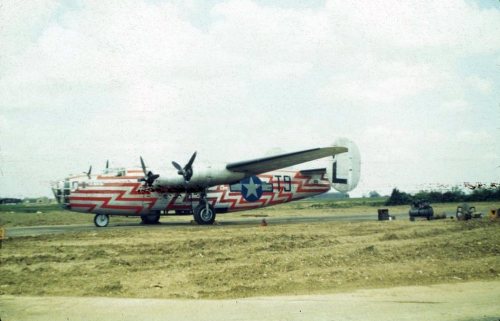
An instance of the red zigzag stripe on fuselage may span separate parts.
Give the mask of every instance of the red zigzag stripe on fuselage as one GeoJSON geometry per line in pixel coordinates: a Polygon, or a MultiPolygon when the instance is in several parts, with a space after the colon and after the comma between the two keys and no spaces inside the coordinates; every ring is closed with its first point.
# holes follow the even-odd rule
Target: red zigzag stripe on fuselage
{"type": "MultiPolygon", "coordinates": [[[[137,215],[144,209],[144,206],[132,205],[114,205],[108,204],[113,200],[117,202],[127,202],[131,201],[149,203],[147,209],[150,210],[156,202],[158,198],[154,197],[148,198],[143,197],[139,198],[135,197],[132,198],[123,196],[126,194],[133,195],[143,195],[146,193],[138,191],[141,185],[140,183],[122,183],[118,184],[115,183],[103,184],[103,187],[108,187],[112,186],[121,187],[132,187],[132,189],[112,190],[106,189],[78,190],[73,193],[76,194],[115,194],[115,195],[107,197],[100,197],[70,196],[70,201],[92,201],[103,202],[99,208],[121,210],[134,210],[137,215]],[[118,196],[113,198],[116,194],[118,196]]],[[[98,204],[92,204],[72,203],[71,207],[89,207],[89,212],[96,208],[98,204]]],[[[151,194],[148,191],[147,194],[151,194]]]]}
{"type": "MultiPolygon", "coordinates": [[[[300,172],[290,171],[291,172],[283,171],[293,177],[290,183],[291,189],[295,191],[284,191],[285,185],[280,186],[279,191],[267,192],[263,192],[260,199],[253,202],[246,201],[241,192],[231,192],[228,185],[219,185],[208,190],[208,198],[210,202],[214,207],[227,209],[229,211],[238,211],[254,209],[262,207],[280,204],[326,192],[330,189],[330,185],[324,174],[317,180],[324,183],[315,183],[311,184],[312,176],[301,176],[300,172]]],[[[98,186],[87,186],[93,189],[83,189],[73,192],[70,201],[95,202],[102,202],[101,205],[93,203],[72,203],[71,207],[88,208],[88,212],[92,212],[97,207],[105,209],[126,210],[132,210],[137,214],[145,210],[151,210],[157,201],[159,197],[144,197],[144,195],[158,195],[158,193],[145,190],[138,190],[143,184],[132,182],[108,182],[98,186]],[[112,202],[143,202],[148,205],[146,208],[142,205],[109,204],[112,202]],[[87,194],[98,194],[99,196],[88,197],[87,194]],[[109,189],[115,187],[119,189],[109,189]]],[[[191,209],[191,204],[184,193],[180,203],[176,204],[178,197],[174,197],[169,202],[165,209],[169,210],[182,209],[191,209]]],[[[268,183],[277,184],[274,180],[274,174],[257,175],[268,183]]],[[[121,177],[116,179],[131,179],[131,177],[121,177]]],[[[195,203],[198,199],[192,199],[195,203]]],[[[101,178],[108,180],[108,177],[101,178]]]]}

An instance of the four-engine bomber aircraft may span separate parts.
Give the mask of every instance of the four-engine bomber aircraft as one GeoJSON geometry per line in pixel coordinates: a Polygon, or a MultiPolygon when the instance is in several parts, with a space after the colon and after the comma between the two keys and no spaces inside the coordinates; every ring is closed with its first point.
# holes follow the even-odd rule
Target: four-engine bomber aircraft
{"type": "Polygon", "coordinates": [[[195,221],[199,224],[213,224],[217,213],[223,213],[254,209],[284,203],[309,197],[327,192],[331,187],[342,192],[347,192],[355,188],[359,180],[360,168],[359,151],[354,143],[346,139],[339,139],[333,147],[318,148],[239,162],[229,163],[223,166],[200,169],[193,166],[196,156],[196,151],[184,167],[172,161],[178,175],[165,175],[155,174],[147,168],[141,156],[142,168],[128,169],[123,168],[109,169],[107,164],[103,174],[93,175],[90,168],[87,173],[70,177],[52,184],[52,190],[58,202],[67,210],[95,214],[94,222],[97,227],[104,227],[108,225],[110,215],[133,216],[141,217],[143,223],[150,224],[158,223],[161,215],[174,214],[193,214],[195,221]],[[329,157],[326,168],[299,170],[288,170],[284,168],[314,160],[329,157]]]}

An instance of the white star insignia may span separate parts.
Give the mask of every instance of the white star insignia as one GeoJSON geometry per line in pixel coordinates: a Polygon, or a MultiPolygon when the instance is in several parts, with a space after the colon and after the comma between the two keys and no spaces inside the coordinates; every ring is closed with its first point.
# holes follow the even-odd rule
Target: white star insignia
{"type": "Polygon", "coordinates": [[[260,184],[255,184],[252,177],[250,177],[249,184],[243,184],[243,186],[247,189],[247,193],[246,198],[247,198],[251,195],[253,195],[258,198],[259,197],[257,191],[257,189],[262,185],[260,184]]]}

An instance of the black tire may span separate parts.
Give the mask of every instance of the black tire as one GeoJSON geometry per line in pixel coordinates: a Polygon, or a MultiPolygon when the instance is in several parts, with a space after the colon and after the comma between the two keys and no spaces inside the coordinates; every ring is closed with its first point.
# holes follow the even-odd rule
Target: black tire
{"type": "Polygon", "coordinates": [[[215,220],[216,214],[214,207],[211,205],[208,206],[208,212],[207,212],[205,204],[200,203],[194,210],[194,216],[193,214],[194,219],[198,224],[203,225],[209,225],[213,224],[215,220]]]}
{"type": "Polygon", "coordinates": [[[158,224],[160,219],[160,215],[156,214],[149,214],[151,215],[147,215],[141,216],[142,223],[145,224],[158,224]]]}
{"type": "Polygon", "coordinates": [[[106,227],[109,223],[109,216],[106,214],[96,214],[94,218],[94,223],[96,227],[106,227]]]}
{"type": "Polygon", "coordinates": [[[413,222],[414,220],[415,222],[415,219],[412,215],[411,217],[410,215],[409,220],[413,222]]]}

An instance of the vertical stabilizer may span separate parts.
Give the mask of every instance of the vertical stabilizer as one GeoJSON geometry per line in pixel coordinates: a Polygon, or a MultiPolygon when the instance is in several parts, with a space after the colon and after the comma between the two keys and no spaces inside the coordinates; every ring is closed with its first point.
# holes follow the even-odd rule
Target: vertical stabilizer
{"type": "Polygon", "coordinates": [[[329,163],[327,169],[328,177],[334,189],[340,192],[348,192],[353,190],[358,184],[360,177],[360,154],[358,148],[354,142],[346,138],[338,138],[335,142],[333,146],[345,147],[349,150],[345,153],[336,155],[331,159],[329,159],[329,163]]]}

